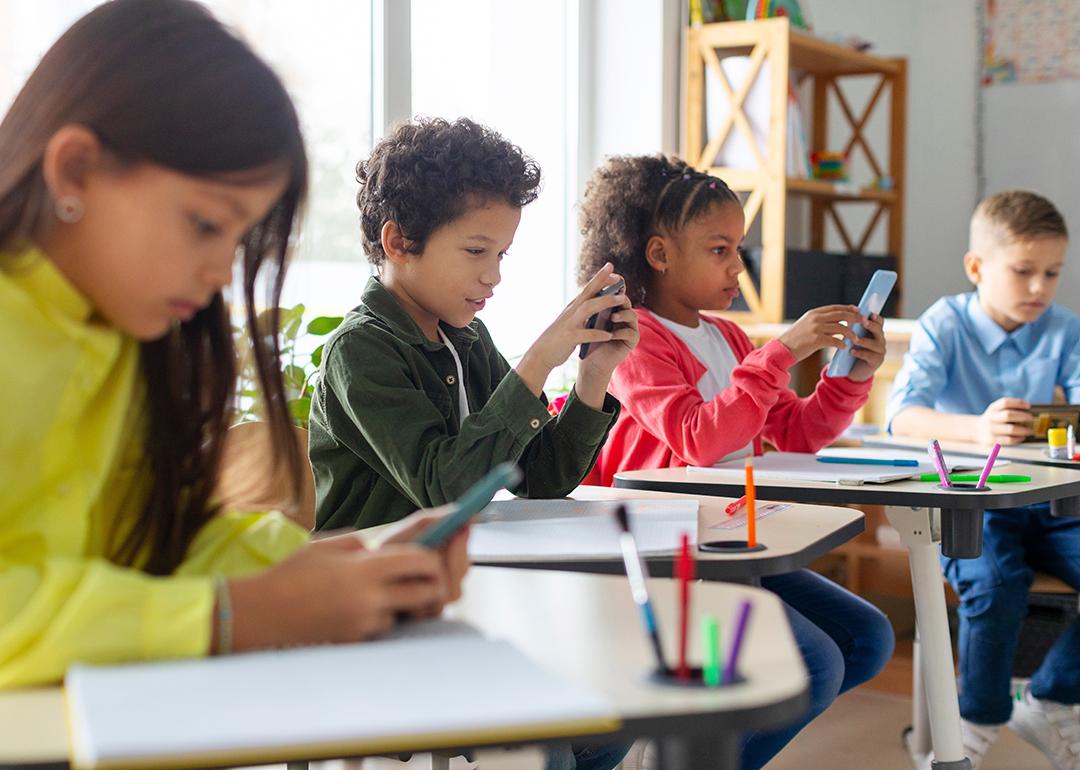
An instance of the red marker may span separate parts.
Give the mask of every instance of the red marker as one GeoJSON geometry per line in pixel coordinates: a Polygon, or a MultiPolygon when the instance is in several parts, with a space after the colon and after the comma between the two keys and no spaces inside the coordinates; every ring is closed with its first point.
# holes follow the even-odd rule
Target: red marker
{"type": "Polygon", "coordinates": [[[745,494],[737,500],[731,503],[725,507],[725,513],[730,516],[735,515],[739,509],[745,505],[747,499],[745,494]]]}
{"type": "Polygon", "coordinates": [[[695,567],[690,546],[688,533],[683,533],[681,540],[681,546],[676,565],[676,575],[679,581],[680,591],[680,599],[679,652],[677,672],[677,678],[682,681],[689,680],[689,669],[687,665],[688,623],[690,596],[690,581],[694,579],[695,567]]]}

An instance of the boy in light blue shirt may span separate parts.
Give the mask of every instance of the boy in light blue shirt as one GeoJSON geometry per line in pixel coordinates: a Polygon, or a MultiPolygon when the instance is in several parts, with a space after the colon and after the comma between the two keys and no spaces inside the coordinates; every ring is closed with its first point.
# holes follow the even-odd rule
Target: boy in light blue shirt
{"type": "MultiPolygon", "coordinates": [[[[1052,402],[1056,386],[1062,388],[1069,402],[1080,402],[1080,317],[1053,303],[1067,247],[1067,231],[1063,218],[1051,202],[1029,191],[1008,191],[982,200],[973,215],[964,270],[977,291],[941,299],[921,316],[886,409],[887,430],[895,434],[1003,444],[1019,443],[1032,434],[1030,404],[1052,402]]],[[[1080,588],[1080,519],[1054,518],[1045,504],[985,512],[982,556],[971,560],[943,559],[944,572],[960,598],[959,687],[965,749],[976,769],[1004,723],[1042,751],[1056,769],[1080,770],[1080,722],[1071,706],[1080,702],[1080,622],[1071,623],[1048,653],[1021,698],[1015,704],[1010,696],[1011,671],[1034,569],[1050,573],[1080,588]]]]}

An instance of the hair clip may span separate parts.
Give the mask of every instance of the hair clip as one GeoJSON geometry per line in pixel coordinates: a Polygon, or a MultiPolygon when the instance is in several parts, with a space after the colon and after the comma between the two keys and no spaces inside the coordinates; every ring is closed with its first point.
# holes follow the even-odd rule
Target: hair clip
{"type": "Polygon", "coordinates": [[[715,181],[709,183],[709,189],[712,190],[716,190],[717,185],[715,181]]]}
{"type": "Polygon", "coordinates": [[[687,171],[682,176],[683,180],[689,180],[691,177],[691,172],[687,171]]]}

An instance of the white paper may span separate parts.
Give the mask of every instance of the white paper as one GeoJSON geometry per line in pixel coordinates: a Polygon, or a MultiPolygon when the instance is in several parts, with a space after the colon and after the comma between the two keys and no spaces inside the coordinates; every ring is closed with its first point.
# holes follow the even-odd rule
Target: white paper
{"type": "Polygon", "coordinates": [[[613,708],[600,695],[581,689],[539,666],[507,643],[489,640],[454,623],[442,629],[440,622],[407,630],[401,637],[351,645],[340,645],[160,663],[107,667],[73,666],[67,674],[66,683],[75,763],[86,768],[102,762],[167,760],[171,757],[203,758],[243,749],[269,750],[422,736],[445,731],[472,732],[613,717],[613,708]]]}
{"type": "MultiPolygon", "coordinates": [[[[807,453],[771,452],[754,458],[754,479],[772,481],[807,481],[861,484],[866,483],[881,483],[908,478],[922,472],[920,468],[835,464],[817,462],[816,455],[807,453]]],[[[745,477],[745,460],[738,460],[719,464],[709,467],[690,467],[687,472],[715,475],[730,481],[742,481],[745,477]]]]}
{"type": "Polygon", "coordinates": [[[691,544],[696,544],[699,502],[695,499],[645,500],[615,501],[543,500],[496,501],[489,506],[471,529],[468,554],[475,561],[507,559],[620,558],[619,531],[613,515],[614,507],[620,502],[627,505],[631,529],[641,554],[667,553],[678,549],[683,532],[688,534],[691,544]]]}
{"type": "MultiPolygon", "coordinates": [[[[817,456],[848,457],[861,457],[883,459],[913,459],[920,463],[918,473],[936,472],[927,452],[911,449],[876,447],[838,448],[825,448],[819,452],[817,456]]],[[[981,460],[944,451],[943,455],[950,472],[973,470],[981,471],[985,463],[985,458],[981,460]]],[[[999,456],[994,463],[995,468],[1009,465],[1011,461],[999,456]]],[[[881,468],[888,468],[885,466],[877,466],[881,468]]]]}

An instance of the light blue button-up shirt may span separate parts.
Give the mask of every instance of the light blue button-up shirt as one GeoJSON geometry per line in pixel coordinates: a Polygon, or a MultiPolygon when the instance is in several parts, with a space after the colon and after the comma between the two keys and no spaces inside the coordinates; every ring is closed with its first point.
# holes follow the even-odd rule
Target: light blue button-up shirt
{"type": "Polygon", "coordinates": [[[941,298],[920,317],[901,370],[895,380],[886,409],[886,426],[888,430],[896,415],[909,406],[923,406],[947,413],[980,414],[994,401],[1003,397],[1012,397],[1042,404],[1051,403],[1055,385],[1061,385],[1070,403],[1080,403],[1080,317],[1054,303],[1035,321],[1008,333],[987,315],[974,292],[941,298]]]}

